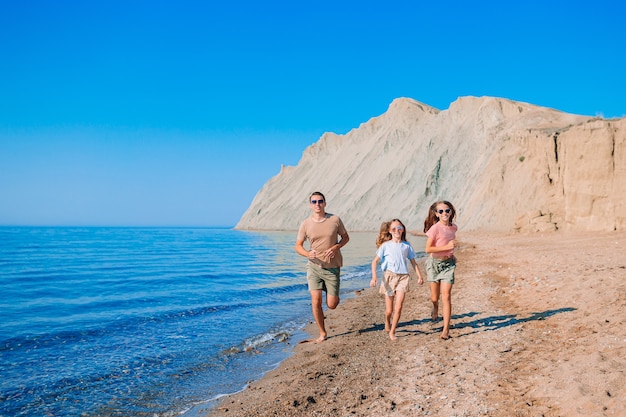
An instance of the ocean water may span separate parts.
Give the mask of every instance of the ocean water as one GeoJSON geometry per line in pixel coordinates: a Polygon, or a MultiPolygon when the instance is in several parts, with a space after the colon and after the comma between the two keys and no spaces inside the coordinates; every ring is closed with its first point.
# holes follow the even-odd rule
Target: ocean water
{"type": "MultiPolygon", "coordinates": [[[[259,378],[291,354],[293,346],[308,336],[303,329],[312,317],[305,276],[305,259],[294,252],[295,232],[255,232],[208,228],[86,228],[0,227],[0,416],[195,416],[215,404],[215,398],[244,389],[249,381],[259,378]]],[[[351,297],[356,290],[368,287],[371,276],[370,264],[375,252],[375,233],[352,233],[350,242],[343,250],[345,263],[342,273],[342,298],[351,297]]]]}

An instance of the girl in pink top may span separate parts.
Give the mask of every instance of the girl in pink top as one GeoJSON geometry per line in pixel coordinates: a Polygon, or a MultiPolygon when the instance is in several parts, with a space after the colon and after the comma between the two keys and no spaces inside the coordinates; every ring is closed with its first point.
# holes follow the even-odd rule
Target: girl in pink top
{"type": "Polygon", "coordinates": [[[443,303],[442,311],[443,315],[443,327],[441,338],[445,340],[449,338],[449,333],[451,314],[451,294],[456,264],[456,259],[454,255],[454,249],[456,245],[456,232],[458,228],[453,222],[456,213],[452,204],[447,201],[439,201],[432,204],[424,224],[424,231],[427,236],[425,252],[430,255],[426,262],[427,279],[430,283],[431,299],[433,305],[431,316],[433,321],[437,321],[440,293],[443,303]]]}

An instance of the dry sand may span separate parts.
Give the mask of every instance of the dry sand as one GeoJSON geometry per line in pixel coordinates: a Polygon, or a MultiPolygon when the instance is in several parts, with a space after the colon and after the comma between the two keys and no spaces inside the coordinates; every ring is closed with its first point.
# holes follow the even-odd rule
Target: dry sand
{"type": "Polygon", "coordinates": [[[414,281],[405,302],[397,339],[392,343],[383,329],[384,299],[369,287],[326,314],[330,339],[320,344],[305,343],[296,346],[294,355],[243,392],[224,398],[209,415],[218,417],[249,416],[495,416],[626,416],[626,239],[619,233],[558,233],[519,235],[459,234],[457,281],[453,288],[453,311],[451,340],[440,340],[441,322],[431,323],[427,283],[421,287],[414,281]]]}

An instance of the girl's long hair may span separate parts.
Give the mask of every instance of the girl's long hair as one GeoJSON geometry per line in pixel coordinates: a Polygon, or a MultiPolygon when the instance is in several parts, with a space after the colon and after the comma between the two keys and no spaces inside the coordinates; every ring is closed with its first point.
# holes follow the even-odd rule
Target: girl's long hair
{"type": "Polygon", "coordinates": [[[448,226],[452,225],[455,217],[456,211],[453,205],[449,202],[445,200],[441,200],[432,204],[429,209],[428,214],[424,222],[424,232],[426,233],[433,225],[439,221],[439,217],[436,211],[438,204],[446,204],[451,211],[448,223],[448,226]]]}
{"type": "Polygon", "coordinates": [[[380,247],[383,243],[389,240],[391,240],[391,235],[389,231],[390,222],[386,221],[381,223],[379,234],[376,240],[376,248],[380,247]]]}

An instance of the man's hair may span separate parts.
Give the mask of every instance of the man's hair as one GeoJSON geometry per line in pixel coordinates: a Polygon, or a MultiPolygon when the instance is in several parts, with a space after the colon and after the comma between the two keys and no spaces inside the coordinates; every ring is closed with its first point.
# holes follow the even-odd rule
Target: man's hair
{"type": "Polygon", "coordinates": [[[314,191],[316,192],[311,193],[309,197],[309,202],[311,198],[311,197],[316,196],[314,195],[321,196],[324,201],[326,201],[326,199],[324,195],[320,192],[318,191],[314,191]]]}

